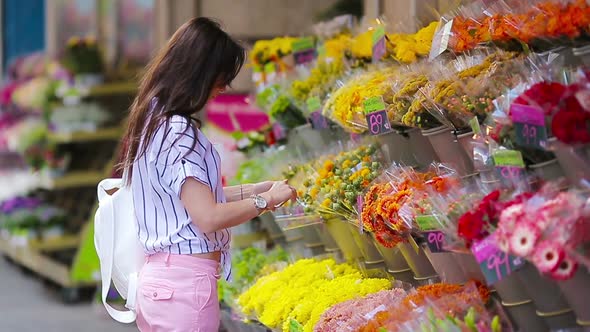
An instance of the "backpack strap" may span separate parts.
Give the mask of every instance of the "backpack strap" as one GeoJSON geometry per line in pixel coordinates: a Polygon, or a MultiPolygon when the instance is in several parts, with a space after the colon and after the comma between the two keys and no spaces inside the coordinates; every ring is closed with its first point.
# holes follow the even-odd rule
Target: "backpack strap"
{"type": "MultiPolygon", "coordinates": [[[[115,213],[112,200],[109,196],[107,190],[111,190],[119,187],[122,183],[120,179],[105,179],[98,185],[99,209],[95,217],[99,221],[100,229],[95,231],[100,232],[100,243],[98,252],[100,260],[102,287],[101,297],[104,307],[112,318],[121,323],[132,323],[136,320],[137,314],[134,310],[125,311],[117,310],[107,303],[107,296],[111,285],[112,277],[114,254],[114,236],[115,228],[114,223],[115,217],[115,213]]],[[[137,282],[130,282],[130,291],[136,292],[136,286],[137,282]]],[[[127,302],[134,302],[128,308],[133,309],[135,304],[135,296],[127,296],[134,299],[127,302]]],[[[97,238],[95,235],[95,247],[97,244],[97,238]]]]}

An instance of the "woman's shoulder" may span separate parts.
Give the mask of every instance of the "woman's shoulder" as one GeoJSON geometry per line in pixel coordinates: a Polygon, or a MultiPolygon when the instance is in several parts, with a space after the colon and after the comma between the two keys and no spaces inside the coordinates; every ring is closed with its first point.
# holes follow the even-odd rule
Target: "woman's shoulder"
{"type": "Polygon", "coordinates": [[[172,115],[167,121],[171,134],[176,135],[189,135],[193,136],[193,134],[198,134],[199,138],[204,138],[202,133],[199,128],[198,123],[191,119],[186,119],[188,118],[178,115],[172,115]]]}

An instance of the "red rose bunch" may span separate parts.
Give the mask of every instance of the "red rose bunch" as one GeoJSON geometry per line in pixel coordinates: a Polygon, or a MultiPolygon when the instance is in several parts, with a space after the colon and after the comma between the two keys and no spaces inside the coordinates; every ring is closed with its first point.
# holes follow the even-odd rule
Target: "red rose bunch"
{"type": "Polygon", "coordinates": [[[470,247],[473,242],[481,240],[490,234],[489,228],[496,224],[501,210],[499,205],[500,191],[497,190],[492,192],[483,198],[474,210],[468,211],[459,218],[458,223],[458,236],[462,238],[465,242],[467,247],[470,247]]]}
{"type": "Polygon", "coordinates": [[[556,109],[568,91],[568,87],[562,84],[554,82],[541,82],[534,85],[514,100],[513,103],[537,107],[543,110],[546,115],[551,115],[556,109]]]}
{"type": "Polygon", "coordinates": [[[583,108],[576,95],[571,95],[564,100],[561,106],[554,116],[551,126],[553,134],[557,139],[567,144],[586,143],[590,143],[590,111],[583,108]]]}

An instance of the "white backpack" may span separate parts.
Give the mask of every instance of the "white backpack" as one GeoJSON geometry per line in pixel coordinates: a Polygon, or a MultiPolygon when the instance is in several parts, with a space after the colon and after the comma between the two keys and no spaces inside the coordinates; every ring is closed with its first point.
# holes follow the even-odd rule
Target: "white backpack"
{"type": "Polygon", "coordinates": [[[114,320],[123,323],[132,323],[136,320],[135,303],[136,303],[138,274],[145,261],[144,251],[138,239],[133,202],[133,198],[130,186],[125,186],[123,179],[105,179],[98,184],[98,194],[99,206],[95,216],[95,232],[94,237],[96,249],[100,262],[102,285],[102,301],[107,311],[114,320]],[[125,306],[129,311],[121,311],[114,308],[106,302],[108,292],[112,281],[118,292],[126,301],[125,306]],[[115,189],[119,189],[111,195],[108,193],[115,189]]]}

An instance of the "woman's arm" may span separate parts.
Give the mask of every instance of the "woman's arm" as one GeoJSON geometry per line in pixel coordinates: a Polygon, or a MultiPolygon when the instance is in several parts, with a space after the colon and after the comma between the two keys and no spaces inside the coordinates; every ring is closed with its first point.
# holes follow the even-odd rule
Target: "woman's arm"
{"type": "Polygon", "coordinates": [[[263,193],[267,191],[271,188],[274,183],[273,181],[265,181],[260,183],[252,184],[247,184],[225,187],[224,188],[225,197],[228,202],[233,202],[245,199],[250,197],[253,195],[257,195],[263,193]]]}
{"type": "MultiPolygon", "coordinates": [[[[194,224],[204,233],[208,233],[227,228],[233,227],[248,221],[258,216],[261,212],[255,207],[253,199],[249,197],[245,199],[227,203],[217,203],[209,187],[198,181],[193,178],[187,178],[181,189],[180,198],[194,224]]],[[[288,185],[284,182],[277,182],[270,190],[260,195],[267,201],[269,210],[284,201],[296,198],[296,192],[288,185]]]]}

